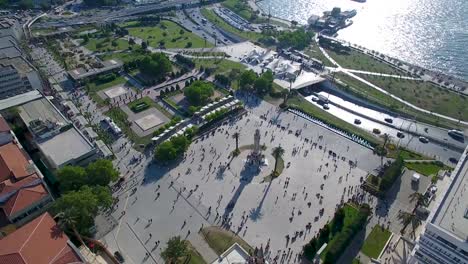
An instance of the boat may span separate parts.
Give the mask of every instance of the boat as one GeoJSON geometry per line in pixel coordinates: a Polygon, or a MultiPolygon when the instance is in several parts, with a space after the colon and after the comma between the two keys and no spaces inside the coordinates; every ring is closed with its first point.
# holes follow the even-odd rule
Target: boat
{"type": "Polygon", "coordinates": [[[358,125],[361,124],[361,120],[360,119],[356,119],[355,118],[354,123],[358,125]]]}
{"type": "Polygon", "coordinates": [[[448,132],[448,136],[449,135],[454,138],[460,139],[464,139],[464,133],[462,131],[458,130],[449,130],[448,132]]]}
{"type": "Polygon", "coordinates": [[[384,122],[391,123],[389,124],[393,123],[393,119],[389,118],[385,118],[384,120],[386,121],[384,122]]]}

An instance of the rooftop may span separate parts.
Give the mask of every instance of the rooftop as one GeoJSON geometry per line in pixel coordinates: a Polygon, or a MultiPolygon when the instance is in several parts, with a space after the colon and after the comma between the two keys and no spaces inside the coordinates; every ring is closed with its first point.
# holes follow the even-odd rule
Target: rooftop
{"type": "Polygon", "coordinates": [[[35,203],[40,201],[45,198],[49,196],[48,192],[45,187],[42,181],[36,173],[35,173],[19,181],[14,183],[9,180],[0,183],[0,200],[3,204],[1,206],[6,216],[10,216],[17,213],[35,203]]]}
{"type": "Polygon", "coordinates": [[[249,257],[250,257],[248,253],[237,243],[235,243],[229,248],[224,252],[223,252],[219,258],[212,263],[213,264],[225,264],[240,263],[238,264],[244,263],[248,263],[249,257]]]}
{"type": "Polygon", "coordinates": [[[5,119],[1,116],[0,117],[0,132],[9,132],[11,130],[5,119]]]}
{"type": "Polygon", "coordinates": [[[0,100],[0,110],[2,110],[15,106],[27,103],[28,102],[41,98],[42,96],[38,90],[33,90],[28,92],[0,100]]]}
{"type": "Polygon", "coordinates": [[[66,164],[71,161],[79,158],[89,153],[94,150],[94,148],[89,141],[84,138],[82,134],[78,132],[76,128],[73,127],[52,137],[45,141],[37,143],[42,152],[48,157],[49,161],[53,162],[55,167],[60,167],[66,164]]]}
{"type": "Polygon", "coordinates": [[[61,230],[55,221],[47,212],[0,240],[0,263],[29,264],[55,264],[82,263],[79,257],[69,243],[69,239],[65,233],[61,230]]]}
{"type": "Polygon", "coordinates": [[[67,120],[57,111],[50,101],[45,98],[41,98],[41,99],[29,102],[19,107],[19,113],[24,123],[28,126],[30,125],[31,121],[36,120],[49,121],[55,123],[68,124],[67,120]]]}
{"type": "Polygon", "coordinates": [[[104,61],[102,62],[103,66],[102,68],[95,68],[87,70],[88,69],[81,68],[77,68],[73,70],[68,71],[69,75],[75,80],[79,80],[85,78],[108,71],[119,68],[123,66],[123,64],[121,61],[112,59],[113,60],[104,61]]]}
{"type": "Polygon", "coordinates": [[[4,181],[10,179],[10,177],[14,177],[16,180],[20,180],[22,178],[34,173],[34,167],[30,165],[28,158],[18,146],[14,143],[9,143],[0,147],[0,181],[4,181]]]}
{"type": "Polygon", "coordinates": [[[468,200],[467,196],[468,186],[468,146],[464,152],[451,176],[452,181],[444,196],[436,210],[432,219],[431,223],[437,225],[458,237],[464,241],[468,241],[468,200]]]}

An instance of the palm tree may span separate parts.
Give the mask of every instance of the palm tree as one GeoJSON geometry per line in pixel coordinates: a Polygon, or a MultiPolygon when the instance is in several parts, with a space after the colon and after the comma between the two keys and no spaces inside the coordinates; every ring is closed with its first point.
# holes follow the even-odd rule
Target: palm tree
{"type": "Polygon", "coordinates": [[[281,158],[285,151],[281,146],[279,146],[273,149],[273,153],[272,153],[275,158],[274,174],[275,173],[277,172],[277,167],[279,158],[281,158]]]}
{"type": "Polygon", "coordinates": [[[234,138],[236,143],[236,147],[235,151],[238,152],[239,152],[238,142],[240,134],[239,132],[235,132],[232,137],[234,138]]]}
{"type": "Polygon", "coordinates": [[[417,209],[416,208],[422,205],[423,206],[427,206],[428,200],[428,199],[425,195],[418,192],[415,192],[409,195],[409,197],[411,202],[416,201],[416,204],[414,209],[413,212],[417,209]]]}
{"type": "Polygon", "coordinates": [[[402,230],[401,228],[401,233],[404,234],[406,227],[411,223],[413,236],[415,235],[415,231],[417,227],[421,224],[421,220],[419,218],[414,212],[412,213],[411,213],[404,211],[400,211],[398,215],[398,219],[402,222],[403,226],[402,230]]]}
{"type": "Polygon", "coordinates": [[[161,252],[161,256],[165,259],[166,263],[177,263],[178,260],[182,257],[186,256],[188,253],[188,246],[186,241],[185,240],[181,240],[180,236],[174,236],[176,237],[172,237],[167,243],[167,246],[165,250],[161,252]]]}
{"type": "Polygon", "coordinates": [[[85,245],[84,241],[79,233],[76,228],[76,221],[75,216],[74,218],[69,210],[67,211],[63,211],[58,213],[54,218],[59,218],[58,225],[62,230],[71,229],[75,236],[79,241],[82,245],[85,245]]]}

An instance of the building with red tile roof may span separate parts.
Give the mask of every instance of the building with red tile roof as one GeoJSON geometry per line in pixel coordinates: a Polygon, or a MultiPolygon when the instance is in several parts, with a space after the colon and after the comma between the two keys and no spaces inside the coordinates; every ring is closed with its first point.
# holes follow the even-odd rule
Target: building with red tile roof
{"type": "MultiPolygon", "coordinates": [[[[45,211],[47,206],[53,201],[39,171],[38,172],[27,154],[20,145],[14,140],[6,144],[0,146],[0,226],[10,224],[21,225],[37,216],[45,211]]],[[[4,119],[0,116],[0,132],[9,128],[7,123],[3,124],[4,119]]]]}
{"type": "Polygon", "coordinates": [[[61,264],[84,263],[83,258],[78,252],[67,236],[60,228],[50,214],[45,213],[10,234],[4,238],[0,240],[0,264],[61,264]]]}

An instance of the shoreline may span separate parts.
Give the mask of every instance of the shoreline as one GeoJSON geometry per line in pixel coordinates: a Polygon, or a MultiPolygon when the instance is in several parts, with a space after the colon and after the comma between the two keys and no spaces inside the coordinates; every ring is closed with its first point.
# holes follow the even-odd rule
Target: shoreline
{"type": "MultiPolygon", "coordinates": [[[[440,87],[444,89],[449,89],[455,92],[468,96],[468,79],[464,79],[463,77],[452,75],[432,69],[429,69],[422,66],[407,62],[399,58],[391,56],[375,51],[385,56],[385,58],[389,58],[397,61],[415,70],[411,71],[400,66],[396,65],[395,66],[406,72],[425,72],[430,74],[433,79],[442,79],[442,82],[440,83],[434,81],[424,80],[431,82],[440,87]],[[464,91],[458,91],[443,85],[445,82],[453,82],[454,80],[460,83],[456,86],[466,87],[464,91]]],[[[366,54],[369,56],[368,52],[373,50],[372,49],[338,38],[333,38],[336,40],[349,45],[356,49],[356,47],[360,47],[360,49],[368,51],[366,54]]],[[[249,5],[254,9],[260,10],[262,13],[266,13],[264,11],[257,3],[264,0],[248,0],[249,5]]],[[[291,25],[291,21],[286,19],[271,15],[271,17],[281,22],[285,22],[291,25]]],[[[383,60],[387,63],[394,64],[385,60],[383,60]]]]}

